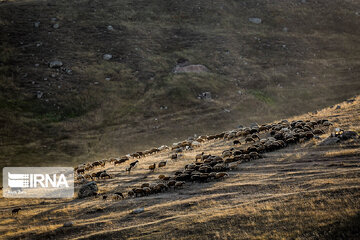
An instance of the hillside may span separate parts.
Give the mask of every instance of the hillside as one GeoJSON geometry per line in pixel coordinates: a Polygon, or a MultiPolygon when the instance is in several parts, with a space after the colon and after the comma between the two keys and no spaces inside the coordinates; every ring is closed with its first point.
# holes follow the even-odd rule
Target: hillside
{"type": "MultiPolygon", "coordinates": [[[[168,149],[140,158],[136,167],[129,173],[124,170],[134,158],[115,166],[108,158],[104,167],[97,167],[85,172],[89,174],[105,170],[111,175],[111,179],[95,179],[99,189],[98,196],[80,199],[56,200],[46,200],[0,199],[1,222],[0,227],[0,236],[6,239],[328,239],[358,239],[360,235],[359,223],[360,189],[360,96],[332,107],[326,108],[314,113],[310,113],[267,124],[273,127],[257,134],[262,140],[256,139],[254,143],[245,141],[249,135],[234,137],[230,139],[222,138],[206,140],[192,150],[183,150],[176,159],[170,159],[176,150],[168,149]],[[296,142],[289,141],[283,146],[263,152],[259,150],[260,157],[248,160],[234,156],[223,157],[225,161],[231,160],[232,170],[226,170],[227,176],[217,179],[186,181],[184,185],[157,193],[134,197],[127,193],[133,188],[139,188],[143,183],[156,184],[168,184],[171,180],[160,180],[159,175],[172,176],[177,171],[183,171],[185,165],[194,162],[196,155],[202,152],[206,155],[221,156],[223,152],[235,147],[233,154],[237,151],[245,151],[251,146],[259,145],[265,139],[272,136],[278,138],[277,134],[288,129],[275,130],[274,135],[270,132],[282,124],[288,125],[292,129],[298,128],[300,135],[310,126],[314,135],[306,133],[296,142]],[[339,143],[323,144],[330,135],[335,133],[336,129],[356,131],[357,137],[348,139],[341,138],[339,143]],[[167,160],[167,166],[150,171],[147,166],[167,160]],[[18,215],[11,215],[11,208],[22,207],[18,215]],[[124,198],[114,199],[115,192],[123,192],[124,198]],[[137,208],[144,208],[144,212],[132,213],[137,208]],[[239,140],[242,144],[234,146],[234,140],[239,140]],[[71,226],[64,227],[65,222],[71,226]]],[[[82,185],[79,180],[77,190],[82,185]]],[[[237,128],[237,132],[246,131],[237,128]]]]}
{"type": "Polygon", "coordinates": [[[307,112],[311,112],[347,99],[359,93],[360,20],[359,15],[360,3],[356,1],[325,0],[289,1],[250,0],[238,1],[167,1],[163,0],[145,1],[132,1],[120,0],[96,1],[8,0],[0,3],[0,166],[61,165],[70,166],[80,162],[129,153],[137,149],[144,149],[185,138],[194,134],[208,134],[255,122],[259,124],[307,112]],[[201,73],[174,73],[174,67],[183,64],[202,64],[209,70],[201,73]],[[60,68],[50,68],[49,63],[57,59],[64,65],[60,68]],[[199,94],[211,92],[211,99],[199,99],[199,94]],[[261,23],[250,22],[248,18],[261,18],[261,23]],[[104,59],[106,53],[113,57],[108,60],[104,59]]]}

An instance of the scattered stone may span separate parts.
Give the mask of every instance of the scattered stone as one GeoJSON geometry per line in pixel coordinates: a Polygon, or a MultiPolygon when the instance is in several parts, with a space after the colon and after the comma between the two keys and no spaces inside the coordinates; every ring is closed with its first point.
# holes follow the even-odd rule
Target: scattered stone
{"type": "Polygon", "coordinates": [[[33,66],[37,67],[41,66],[37,63],[33,66]]]}
{"type": "Polygon", "coordinates": [[[228,109],[224,109],[224,112],[229,113],[232,111],[228,109]]]}
{"type": "Polygon", "coordinates": [[[340,142],[340,138],[336,137],[329,137],[325,139],[320,143],[319,142],[319,146],[333,145],[339,142],[340,142]]]}
{"type": "Polygon", "coordinates": [[[261,24],[262,23],[262,19],[260,18],[249,18],[249,20],[248,18],[249,22],[257,24],[261,24]]]}
{"type": "Polygon", "coordinates": [[[209,70],[206,66],[199,64],[197,65],[190,65],[184,66],[178,65],[174,68],[173,72],[176,73],[197,73],[208,72],[209,70]]]}
{"type": "Polygon", "coordinates": [[[106,81],[110,81],[112,79],[110,77],[106,77],[105,79],[106,81]]]}
{"type": "Polygon", "coordinates": [[[40,26],[40,22],[35,22],[34,25],[35,28],[38,28],[40,26]]]}
{"type": "Polygon", "coordinates": [[[160,109],[163,110],[167,110],[169,108],[166,106],[160,106],[160,109]]]}
{"type": "Polygon", "coordinates": [[[73,222],[69,221],[70,222],[65,222],[63,225],[63,227],[72,227],[74,225],[73,222]]]}
{"type": "Polygon", "coordinates": [[[255,122],[250,124],[250,128],[255,128],[260,126],[255,122]]]}
{"type": "Polygon", "coordinates": [[[59,24],[57,23],[56,22],[53,26],[54,29],[58,29],[59,28],[59,24]]]}
{"type": "Polygon", "coordinates": [[[108,60],[112,59],[112,55],[110,54],[104,54],[103,57],[104,60],[108,60]]]}
{"type": "Polygon", "coordinates": [[[53,72],[51,75],[52,78],[55,78],[56,76],[55,72],[54,74],[53,72]]]}
{"type": "Polygon", "coordinates": [[[115,29],[110,25],[108,27],[107,25],[107,30],[112,31],[115,29]]]}
{"type": "Polygon", "coordinates": [[[198,97],[200,99],[211,100],[212,99],[211,92],[205,92],[201,93],[198,97]]]}
{"type": "Polygon", "coordinates": [[[242,91],[240,90],[238,90],[238,94],[241,95],[242,95],[242,91]]]}
{"type": "Polygon", "coordinates": [[[97,195],[98,188],[96,182],[92,181],[80,187],[78,194],[78,198],[83,198],[91,196],[93,196],[97,195]]]}
{"type": "Polygon", "coordinates": [[[63,63],[62,62],[58,60],[53,60],[55,61],[52,61],[49,63],[49,67],[52,68],[59,68],[63,66],[63,63]]]}
{"type": "Polygon", "coordinates": [[[288,32],[288,28],[286,27],[285,27],[281,30],[284,32],[288,32]]]}
{"type": "Polygon", "coordinates": [[[98,85],[100,83],[96,81],[95,83],[94,81],[94,85],[98,85]]]}
{"type": "Polygon", "coordinates": [[[341,109],[341,106],[339,105],[337,105],[336,110],[341,109]]]}
{"type": "Polygon", "coordinates": [[[55,23],[57,20],[58,19],[54,17],[52,18],[51,19],[51,23],[55,23]]]}
{"type": "Polygon", "coordinates": [[[356,100],[354,99],[349,99],[345,101],[348,103],[352,103],[356,100]]]}
{"type": "Polygon", "coordinates": [[[37,98],[40,99],[41,99],[44,93],[40,91],[37,91],[37,98]]]}
{"type": "Polygon", "coordinates": [[[144,212],[144,208],[142,207],[143,208],[138,208],[132,211],[133,214],[136,214],[144,212]]]}

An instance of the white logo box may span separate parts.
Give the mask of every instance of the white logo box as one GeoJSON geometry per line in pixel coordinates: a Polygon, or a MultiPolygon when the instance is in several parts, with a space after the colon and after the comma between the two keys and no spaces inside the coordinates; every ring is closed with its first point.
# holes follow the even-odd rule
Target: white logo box
{"type": "Polygon", "coordinates": [[[3,197],[6,198],[72,198],[74,195],[74,169],[70,167],[5,167],[3,170],[3,197]]]}

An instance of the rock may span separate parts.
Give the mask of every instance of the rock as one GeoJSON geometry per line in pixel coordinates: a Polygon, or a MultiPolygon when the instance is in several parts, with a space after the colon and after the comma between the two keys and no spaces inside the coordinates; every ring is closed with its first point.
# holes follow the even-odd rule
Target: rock
{"type": "Polygon", "coordinates": [[[357,132],[353,131],[345,131],[339,136],[341,140],[356,139],[358,135],[357,132]]]}
{"type": "Polygon", "coordinates": [[[208,100],[212,99],[211,93],[209,92],[204,92],[200,94],[199,97],[200,99],[204,99],[208,100]]]}
{"type": "Polygon", "coordinates": [[[55,23],[57,20],[58,19],[54,17],[52,18],[51,19],[51,23],[55,23]]]}
{"type": "Polygon", "coordinates": [[[257,24],[261,24],[262,23],[262,19],[260,18],[249,18],[249,20],[248,18],[249,22],[257,24]]]}
{"type": "Polygon", "coordinates": [[[112,55],[110,54],[104,54],[103,57],[104,60],[108,60],[112,59],[112,55]]]}
{"type": "Polygon", "coordinates": [[[241,95],[242,95],[242,91],[240,90],[238,90],[238,94],[241,95]]]}
{"type": "Polygon", "coordinates": [[[37,91],[37,97],[38,99],[42,98],[43,94],[43,92],[39,91],[37,91]]]}
{"type": "Polygon", "coordinates": [[[285,27],[281,30],[284,32],[288,32],[288,28],[286,27],[285,27]]]}
{"type": "Polygon", "coordinates": [[[107,81],[110,81],[111,79],[112,78],[108,77],[104,79],[107,81]]]}
{"type": "Polygon", "coordinates": [[[133,214],[136,214],[144,212],[144,208],[142,207],[143,208],[138,208],[132,211],[133,214]]]}
{"type": "Polygon", "coordinates": [[[59,24],[57,23],[56,22],[53,26],[54,29],[58,29],[59,28],[59,24]]]}
{"type": "Polygon", "coordinates": [[[35,28],[38,28],[40,26],[40,22],[35,22],[34,25],[35,28]]]}
{"type": "Polygon", "coordinates": [[[329,137],[325,139],[320,143],[319,142],[319,146],[322,146],[333,145],[339,142],[340,142],[340,138],[336,137],[329,137]]]}
{"type": "Polygon", "coordinates": [[[55,61],[52,61],[49,63],[49,67],[52,68],[59,68],[63,66],[63,63],[62,62],[58,60],[53,60],[55,61]]]}
{"type": "Polygon", "coordinates": [[[33,66],[38,67],[41,65],[37,63],[33,66]]]}
{"type": "Polygon", "coordinates": [[[107,30],[112,31],[115,29],[110,25],[108,27],[107,25],[107,30]]]}
{"type": "Polygon", "coordinates": [[[93,196],[97,195],[98,188],[96,182],[92,181],[80,187],[78,194],[78,198],[83,198],[91,196],[93,196]]]}
{"type": "Polygon", "coordinates": [[[70,222],[65,222],[63,225],[63,227],[72,227],[74,225],[73,222],[69,221],[70,222]]]}
{"type": "Polygon", "coordinates": [[[173,72],[176,73],[198,73],[207,72],[209,71],[208,68],[203,65],[199,64],[197,65],[190,65],[184,66],[178,65],[174,68],[173,72]]]}

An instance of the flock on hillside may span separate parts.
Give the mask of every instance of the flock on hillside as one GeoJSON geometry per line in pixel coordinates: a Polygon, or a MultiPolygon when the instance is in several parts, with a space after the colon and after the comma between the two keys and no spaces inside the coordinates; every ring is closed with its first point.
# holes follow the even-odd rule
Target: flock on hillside
{"type": "MultiPolygon", "coordinates": [[[[232,141],[232,147],[222,152],[221,156],[206,154],[203,152],[195,156],[194,162],[185,165],[184,168],[175,172],[171,176],[160,175],[157,181],[153,183],[146,182],[134,187],[126,192],[119,192],[104,194],[102,195],[103,199],[107,199],[108,195],[115,199],[130,197],[140,197],[163,192],[172,189],[180,188],[187,182],[206,182],[214,180],[218,180],[228,176],[227,171],[237,168],[239,164],[261,158],[263,153],[277,150],[292,144],[301,143],[325,133],[325,130],[333,124],[325,119],[314,121],[306,120],[308,121],[299,120],[290,122],[286,120],[272,124],[242,128],[214,135],[197,137],[196,139],[192,138],[178,143],[174,143],[172,147],[164,146],[140,152],[129,154],[120,158],[111,158],[80,165],[75,168],[77,175],[77,180],[82,183],[86,183],[89,180],[95,181],[99,179],[113,178],[105,170],[89,172],[98,167],[103,167],[108,163],[115,165],[123,164],[133,158],[132,162],[125,168],[129,174],[139,162],[141,158],[167,150],[172,151],[171,159],[175,159],[179,157],[181,152],[187,150],[191,150],[199,146],[203,142],[218,139],[223,139],[226,141],[232,141]]],[[[149,171],[153,171],[157,168],[162,168],[166,167],[167,160],[163,160],[157,163],[154,163],[148,166],[149,171]]]]}

